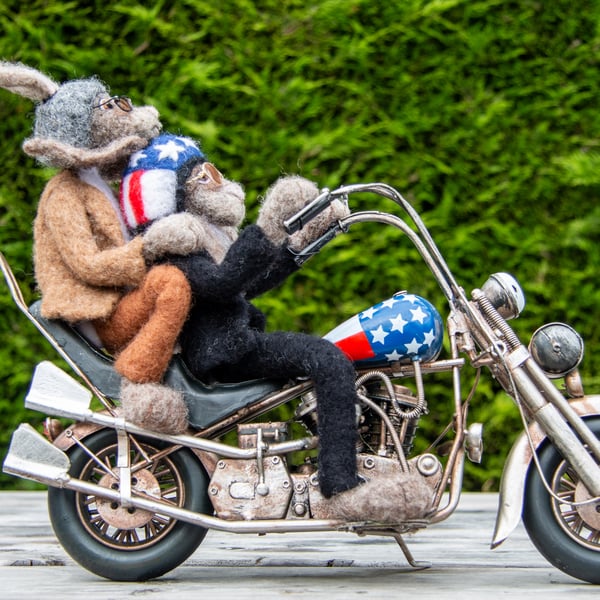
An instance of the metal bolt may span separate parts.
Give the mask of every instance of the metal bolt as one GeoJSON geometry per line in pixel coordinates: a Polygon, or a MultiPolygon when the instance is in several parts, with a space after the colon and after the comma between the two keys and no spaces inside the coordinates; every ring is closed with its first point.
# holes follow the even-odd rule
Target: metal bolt
{"type": "Polygon", "coordinates": [[[373,469],[375,466],[375,461],[372,457],[366,457],[363,463],[365,469],[373,469]]]}
{"type": "Polygon", "coordinates": [[[297,482],[294,487],[295,492],[300,494],[305,492],[306,488],[306,483],[304,482],[297,482]]]}
{"type": "Polygon", "coordinates": [[[293,507],[294,514],[298,516],[304,516],[306,513],[306,507],[304,503],[295,503],[293,507]]]}
{"type": "Polygon", "coordinates": [[[420,473],[425,476],[429,476],[433,475],[439,471],[440,464],[436,457],[430,454],[423,454],[417,461],[417,467],[420,473]]]}
{"type": "Polygon", "coordinates": [[[211,487],[210,490],[211,495],[217,495],[218,493],[218,489],[215,487],[211,487]]]}

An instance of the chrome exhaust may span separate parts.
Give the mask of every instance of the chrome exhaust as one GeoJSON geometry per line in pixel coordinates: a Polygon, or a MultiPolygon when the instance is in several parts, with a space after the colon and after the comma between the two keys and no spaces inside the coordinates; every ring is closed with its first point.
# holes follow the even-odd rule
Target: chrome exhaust
{"type": "MultiPolygon", "coordinates": [[[[74,478],[69,475],[70,461],[67,455],[47,440],[28,424],[21,424],[13,434],[9,449],[2,468],[5,473],[36,481],[45,485],[66,489],[120,503],[122,499],[120,491],[74,478]]],[[[310,520],[306,519],[286,520],[227,521],[162,502],[149,496],[131,494],[129,505],[140,509],[190,523],[201,527],[234,533],[257,533],[313,532],[354,529],[348,523],[332,520],[310,520]]]]}

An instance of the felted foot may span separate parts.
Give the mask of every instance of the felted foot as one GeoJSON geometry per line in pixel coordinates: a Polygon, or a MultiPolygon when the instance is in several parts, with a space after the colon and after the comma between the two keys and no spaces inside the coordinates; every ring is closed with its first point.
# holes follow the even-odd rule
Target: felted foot
{"type": "Polygon", "coordinates": [[[188,425],[188,411],[182,393],[163,385],[152,383],[134,383],[124,378],[121,385],[121,402],[124,418],[134,424],[149,430],[172,434],[184,433],[188,425]]]}
{"type": "Polygon", "coordinates": [[[327,498],[314,484],[310,489],[310,508],[315,518],[341,520],[347,522],[373,522],[383,524],[395,524],[426,519],[433,512],[433,501],[442,476],[441,466],[435,473],[426,476],[420,473],[414,460],[409,461],[409,470],[405,472],[401,470],[397,461],[380,457],[361,455],[359,459],[359,474],[365,481],[361,485],[327,498]]]}

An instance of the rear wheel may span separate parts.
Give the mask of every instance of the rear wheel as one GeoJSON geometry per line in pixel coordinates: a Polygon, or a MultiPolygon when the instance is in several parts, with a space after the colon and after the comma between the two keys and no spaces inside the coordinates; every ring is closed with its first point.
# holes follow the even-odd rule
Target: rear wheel
{"type": "MultiPolygon", "coordinates": [[[[49,514],[54,531],[61,544],[74,560],[97,575],[118,581],[138,581],[158,577],[178,566],[190,556],[206,536],[206,529],[156,513],[133,508],[123,508],[120,504],[91,495],[58,488],[50,488],[48,492],[49,514]]],[[[171,453],[160,453],[167,446],[158,441],[130,436],[132,474],[131,489],[191,511],[210,514],[212,509],[207,493],[208,478],[199,462],[188,449],[180,449],[171,453]]],[[[114,430],[104,429],[83,441],[93,457],[76,445],[68,452],[71,462],[70,475],[75,478],[118,490],[116,462],[117,456],[117,438],[114,430]]]]}
{"type": "MultiPolygon", "coordinates": [[[[560,498],[563,502],[553,499],[546,489],[535,465],[531,464],[527,478],[523,518],[525,527],[532,541],[541,554],[552,564],[562,571],[576,578],[595,584],[600,584],[600,502],[584,503],[592,497],[571,467],[551,444],[547,444],[539,452],[539,459],[544,476],[554,494],[560,498]]],[[[596,417],[586,421],[596,436],[600,438],[600,418],[596,417]]]]}

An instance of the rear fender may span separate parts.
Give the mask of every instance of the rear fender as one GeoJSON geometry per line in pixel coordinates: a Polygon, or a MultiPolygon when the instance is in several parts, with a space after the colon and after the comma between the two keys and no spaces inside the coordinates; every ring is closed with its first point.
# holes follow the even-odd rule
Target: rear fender
{"type": "Polygon", "coordinates": [[[83,422],[78,422],[71,425],[63,431],[53,440],[53,444],[61,450],[65,452],[75,445],[77,441],[85,439],[94,433],[104,428],[104,426],[98,424],[83,422]]]}
{"type": "MultiPolygon", "coordinates": [[[[499,504],[495,528],[491,547],[496,548],[506,539],[519,524],[522,514],[526,477],[532,458],[532,451],[527,435],[524,431],[516,440],[507,458],[500,483],[499,504]]],[[[574,400],[570,404],[579,416],[583,417],[600,415],[600,395],[593,395],[574,400]]],[[[534,446],[536,450],[546,438],[546,435],[541,429],[537,423],[532,423],[528,429],[534,446]]]]}

